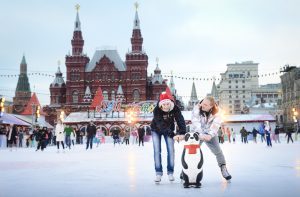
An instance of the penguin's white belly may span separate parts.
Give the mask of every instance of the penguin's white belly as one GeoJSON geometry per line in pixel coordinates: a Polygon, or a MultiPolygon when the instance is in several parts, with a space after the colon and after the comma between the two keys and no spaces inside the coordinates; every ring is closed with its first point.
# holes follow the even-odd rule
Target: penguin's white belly
{"type": "Polygon", "coordinates": [[[188,167],[187,169],[183,168],[183,172],[189,177],[189,182],[191,183],[195,183],[197,179],[198,174],[202,171],[202,165],[199,170],[198,167],[198,165],[202,159],[199,148],[198,150],[197,148],[196,153],[197,154],[188,154],[188,151],[190,150],[186,150],[185,157],[184,156],[185,163],[186,163],[188,167]]]}

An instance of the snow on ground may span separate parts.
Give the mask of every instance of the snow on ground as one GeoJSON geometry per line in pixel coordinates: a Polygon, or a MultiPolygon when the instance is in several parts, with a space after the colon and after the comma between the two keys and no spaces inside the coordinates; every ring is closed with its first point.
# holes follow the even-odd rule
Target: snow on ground
{"type": "MultiPolygon", "coordinates": [[[[147,142],[144,147],[133,145],[128,146],[122,145],[114,147],[111,143],[103,144],[97,148],[86,151],[84,145],[76,145],[74,149],[69,150],[57,154],[55,146],[49,147],[43,152],[36,152],[31,148],[26,148],[10,151],[6,149],[0,149],[0,196],[4,197],[69,196],[145,196],[232,196],[300,196],[300,142],[286,144],[286,140],[280,144],[274,143],[272,149],[261,143],[255,144],[251,141],[247,144],[243,144],[239,141],[235,144],[226,143],[221,145],[227,161],[228,170],[234,176],[230,183],[223,179],[214,157],[204,143],[202,147],[204,155],[204,176],[202,182],[202,188],[198,189],[194,188],[184,189],[179,179],[179,174],[181,170],[181,155],[183,143],[175,144],[176,152],[175,181],[170,183],[165,174],[161,183],[157,185],[153,181],[155,177],[153,155],[152,142],[147,142]]],[[[166,168],[166,149],[163,141],[163,161],[164,171],[166,168]]]]}

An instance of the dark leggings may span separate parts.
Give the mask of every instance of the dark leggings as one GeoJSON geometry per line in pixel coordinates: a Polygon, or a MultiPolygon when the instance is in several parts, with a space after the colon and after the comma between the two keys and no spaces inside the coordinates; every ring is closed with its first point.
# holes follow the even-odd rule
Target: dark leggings
{"type": "Polygon", "coordinates": [[[142,137],[140,138],[139,139],[139,147],[141,142],[142,142],[143,147],[144,145],[144,138],[142,137]]]}
{"type": "MultiPolygon", "coordinates": [[[[59,149],[59,142],[60,144],[59,140],[56,144],[57,144],[57,148],[59,149]]],[[[62,140],[61,143],[64,150],[64,142],[62,140]]]]}

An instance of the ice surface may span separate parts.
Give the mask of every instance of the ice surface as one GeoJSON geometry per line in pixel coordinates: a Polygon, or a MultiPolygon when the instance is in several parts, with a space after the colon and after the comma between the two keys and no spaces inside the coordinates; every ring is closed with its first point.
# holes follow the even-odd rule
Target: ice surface
{"type": "MultiPolygon", "coordinates": [[[[73,149],[58,153],[56,147],[48,147],[44,152],[36,151],[32,148],[24,148],[16,150],[0,149],[0,197],[31,197],[40,196],[45,197],[52,196],[111,196],[150,196],[154,197],[183,196],[280,196],[300,196],[300,142],[286,144],[283,138],[281,144],[274,144],[272,149],[261,143],[255,144],[251,141],[247,144],[242,144],[239,139],[236,144],[225,143],[221,145],[227,161],[227,167],[233,178],[230,184],[222,178],[215,157],[203,143],[202,147],[204,158],[204,176],[202,182],[202,188],[198,189],[194,188],[184,189],[179,179],[179,174],[181,170],[181,155],[183,144],[175,142],[176,155],[175,168],[175,181],[170,183],[165,172],[160,184],[154,184],[155,173],[154,168],[152,142],[147,142],[144,147],[130,144],[130,146],[118,145],[114,147],[112,143],[103,144],[98,147],[94,146],[92,150],[85,150],[84,145],[76,145],[73,149]]],[[[166,171],[166,152],[165,143],[162,141],[163,159],[163,166],[166,171]]]]}

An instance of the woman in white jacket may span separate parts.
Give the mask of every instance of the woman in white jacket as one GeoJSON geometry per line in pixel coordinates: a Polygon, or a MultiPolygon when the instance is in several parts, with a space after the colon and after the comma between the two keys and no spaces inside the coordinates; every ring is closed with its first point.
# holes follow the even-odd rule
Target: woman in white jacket
{"type": "Polygon", "coordinates": [[[213,97],[206,97],[195,106],[192,113],[192,121],[191,130],[195,132],[199,132],[200,136],[201,144],[205,142],[208,147],[216,157],[218,164],[221,169],[221,173],[226,180],[230,180],[231,176],[228,172],[226,166],[226,162],[218,141],[218,130],[221,125],[221,118],[218,113],[219,109],[213,97]]]}
{"type": "Polygon", "coordinates": [[[64,125],[63,125],[61,120],[58,120],[58,122],[55,128],[56,143],[58,150],[59,153],[59,143],[61,142],[63,148],[64,150],[64,125]]]}

